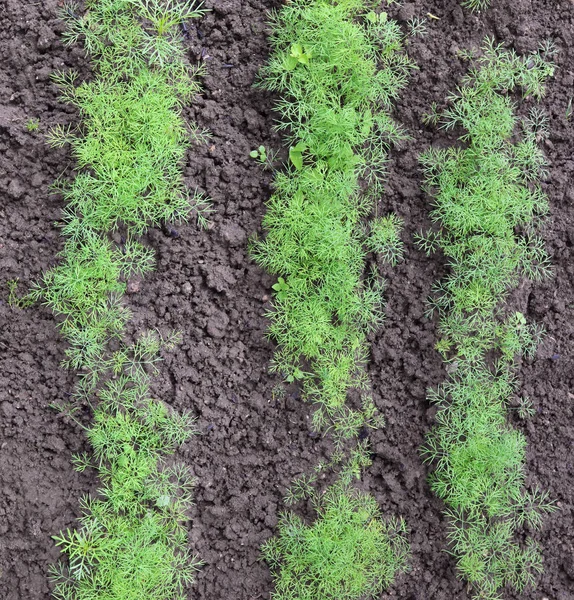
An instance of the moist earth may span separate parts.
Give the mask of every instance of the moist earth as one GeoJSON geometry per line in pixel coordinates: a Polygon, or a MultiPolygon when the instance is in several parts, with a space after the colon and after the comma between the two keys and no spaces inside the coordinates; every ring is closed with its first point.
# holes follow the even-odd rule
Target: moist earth
{"type": "MultiPolygon", "coordinates": [[[[273,583],[267,567],[260,559],[259,546],[274,533],[286,488],[293,477],[308,471],[327,454],[327,443],[312,431],[309,406],[296,393],[276,394],[277,378],[268,371],[273,348],[265,336],[272,280],[247,257],[248,238],[259,231],[273,176],[248,156],[260,144],[279,150],[283,142],[273,131],[272,96],[252,86],[268,54],[267,11],[280,8],[280,1],[208,0],[209,14],[187,28],[189,59],[206,63],[202,94],[186,110],[186,116],[212,131],[210,143],[192,148],[185,171],[186,184],[210,195],[214,210],[208,231],[192,223],[150,231],[145,241],[157,252],[157,270],[143,281],[130,282],[127,300],[134,313],[130,336],[149,328],[182,331],[183,343],[165,356],[153,388],[154,396],[196,416],[198,432],[178,454],[197,476],[196,503],[191,514],[189,545],[205,562],[187,597],[204,600],[253,600],[269,598],[273,583]]],[[[524,54],[536,49],[541,40],[552,39],[558,48],[556,73],[541,104],[548,116],[550,136],[542,145],[550,165],[544,185],[552,207],[544,235],[554,268],[552,279],[523,285],[512,295],[517,308],[548,332],[535,358],[520,362],[517,394],[531,398],[537,413],[527,422],[511,417],[528,438],[528,486],[548,490],[559,508],[534,535],[543,549],[545,569],[536,588],[519,595],[523,600],[572,600],[574,596],[574,466],[573,461],[574,211],[573,160],[574,6],[570,1],[494,0],[490,9],[478,15],[462,9],[455,0],[392,4],[386,9],[405,26],[412,16],[427,19],[427,34],[409,40],[408,53],[418,66],[394,113],[413,139],[391,152],[387,186],[378,210],[395,212],[404,219],[405,260],[395,268],[379,265],[386,276],[387,321],[373,337],[369,369],[375,401],[386,418],[386,428],[369,433],[375,460],[358,485],[374,494],[385,514],[406,517],[412,549],[411,569],[380,597],[407,600],[464,600],[471,598],[445,549],[447,532],[441,504],[430,492],[419,449],[437,411],[425,400],[425,390],[445,380],[445,369],[435,349],[437,323],[424,315],[432,283],[447,271],[441,255],[427,257],[414,247],[413,234],[429,227],[429,199],[422,191],[417,154],[432,145],[454,144],[455,134],[426,127],[422,119],[433,101],[443,107],[469,66],[458,51],[479,46],[486,35],[524,54]]],[[[62,246],[56,222],[62,207],[62,197],[51,193],[48,186],[62,173],[70,175],[75,165],[67,149],[49,149],[43,136],[51,125],[77,122],[76,110],[61,103],[49,76],[56,69],[75,68],[88,77],[87,61],[81,48],[65,48],[60,41],[59,1],[1,0],[0,7],[0,595],[3,600],[49,600],[49,568],[60,556],[51,536],[73,525],[80,514],[80,498],[98,488],[94,474],[73,471],[71,455],[87,449],[81,423],[89,423],[90,407],[81,407],[76,422],[59,414],[49,405],[68,400],[75,377],[60,366],[66,350],[51,312],[40,305],[22,309],[9,306],[7,281],[17,279],[22,294],[55,262],[62,246]],[[39,131],[27,131],[28,119],[39,119],[39,131]]],[[[507,590],[506,600],[520,597],[507,590]]]]}

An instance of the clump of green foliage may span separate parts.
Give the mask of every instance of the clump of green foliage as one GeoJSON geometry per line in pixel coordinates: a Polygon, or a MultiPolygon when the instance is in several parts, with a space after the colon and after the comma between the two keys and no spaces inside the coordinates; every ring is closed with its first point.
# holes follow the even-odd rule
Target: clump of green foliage
{"type": "Polygon", "coordinates": [[[165,459],[193,433],[193,421],[189,416],[174,413],[164,404],[149,397],[149,378],[144,365],[155,360],[154,353],[159,345],[158,337],[147,335],[134,346],[122,350],[123,368],[101,388],[93,424],[86,430],[94,456],[80,455],[74,459],[77,470],[82,471],[89,467],[97,469],[102,483],[97,496],[83,498],[80,527],[55,536],[56,544],[68,555],[69,563],[52,569],[55,582],[54,597],[63,600],[91,600],[98,598],[129,600],[180,598],[201,563],[187,551],[187,533],[184,526],[191,501],[193,479],[183,465],[168,464],[165,459]]]}
{"type": "Polygon", "coordinates": [[[395,266],[402,258],[404,253],[404,245],[400,237],[403,221],[397,215],[392,214],[385,217],[380,217],[371,221],[370,226],[370,233],[366,241],[367,248],[373,252],[378,254],[385,260],[395,266]]]}
{"type": "Polygon", "coordinates": [[[527,323],[523,314],[507,310],[504,301],[523,276],[534,280],[549,274],[548,258],[539,231],[549,205],[538,181],[544,172],[544,158],[537,145],[541,120],[536,112],[522,123],[522,136],[517,140],[518,123],[512,102],[505,93],[519,88],[530,97],[539,98],[544,94],[544,82],[553,72],[553,65],[544,51],[522,58],[487,39],[483,51],[444,115],[443,127],[464,129],[461,147],[427,151],[421,158],[429,192],[435,197],[431,218],[439,226],[418,241],[429,252],[439,248],[450,261],[450,274],[435,286],[431,306],[438,311],[441,339],[436,346],[449,363],[450,381],[428,395],[430,400],[438,405],[437,424],[428,437],[423,454],[435,467],[429,481],[434,492],[445,501],[450,522],[450,543],[462,576],[468,580],[479,599],[499,600],[501,588],[509,584],[519,591],[535,583],[535,576],[541,569],[541,554],[531,538],[524,545],[517,542],[517,530],[526,524],[532,529],[541,526],[542,514],[553,509],[546,493],[525,489],[525,436],[509,425],[505,412],[515,389],[514,357],[534,352],[541,331],[527,323]]]}
{"type": "Polygon", "coordinates": [[[84,0],[85,13],[80,14],[78,3],[67,2],[61,15],[67,26],[63,39],[68,46],[82,41],[98,75],[115,77],[119,79],[123,76],[132,77],[144,69],[152,68],[165,79],[172,82],[178,92],[188,92],[196,87],[193,81],[194,71],[187,62],[179,28],[183,22],[200,17],[207,12],[197,0],[84,0]]]}
{"type": "Polygon", "coordinates": [[[391,584],[397,573],[404,570],[408,553],[404,522],[395,520],[385,522],[381,517],[378,505],[372,497],[354,488],[339,482],[328,488],[324,494],[313,494],[312,499],[317,516],[313,524],[309,525],[292,512],[286,512],[281,516],[279,536],[268,541],[263,547],[263,554],[274,574],[276,585],[271,597],[275,600],[354,600],[377,597],[391,584]]]}
{"type": "Polygon", "coordinates": [[[32,292],[31,298],[43,301],[62,317],[60,328],[70,343],[68,367],[93,371],[111,338],[120,335],[129,316],[121,301],[127,277],[147,273],[153,267],[153,256],[136,240],[148,227],[186,219],[193,208],[197,211],[199,222],[205,223],[204,212],[210,209],[202,195],[183,187],[182,164],[190,139],[200,141],[207,135],[194,125],[185,123],[181,113],[182,107],[198,90],[197,75],[202,71],[187,64],[177,27],[184,19],[201,16],[204,11],[195,3],[158,2],[154,0],[93,0],[86,3],[86,13],[79,15],[77,5],[67,4],[62,14],[67,26],[65,41],[70,44],[83,40],[97,77],[79,84],[77,72],[58,72],[54,76],[64,100],[78,107],[82,121],[78,128],[58,126],[47,137],[52,146],[71,145],[80,171],[72,181],[59,180],[54,187],[62,193],[66,202],[62,222],[62,232],[66,239],[61,263],[46,273],[41,284],[32,292]],[[109,231],[118,231],[122,244],[112,243],[108,236],[109,231]]]}
{"type": "Polygon", "coordinates": [[[124,246],[124,251],[120,252],[109,239],[87,228],[79,244],[74,239],[68,239],[61,254],[62,261],[44,275],[42,283],[29,294],[29,299],[42,299],[55,313],[64,317],[60,325],[61,332],[71,343],[66,351],[68,368],[79,369],[95,372],[95,367],[104,355],[110,339],[121,337],[126,323],[130,317],[130,312],[122,303],[127,278],[134,275],[142,275],[152,269],[154,262],[151,250],[136,242],[127,242],[124,246]]]}
{"type": "Polygon", "coordinates": [[[70,142],[81,173],[71,182],[58,182],[56,187],[62,191],[67,202],[64,233],[77,240],[87,228],[105,232],[122,228],[126,235],[140,235],[148,227],[167,221],[184,220],[192,207],[200,212],[208,206],[199,193],[190,194],[182,185],[182,164],[190,139],[201,142],[208,135],[194,124],[185,122],[181,113],[183,104],[190,101],[199,90],[197,76],[203,73],[203,68],[188,65],[177,28],[183,21],[200,16],[206,12],[196,1],[122,0],[93,0],[85,2],[87,11],[80,16],[76,5],[68,3],[62,14],[67,26],[65,41],[72,44],[82,40],[91,60],[96,79],[78,83],[78,73],[71,71],[54,73],[54,81],[61,87],[62,99],[78,107],[82,120],[81,128],[74,132],[70,127],[55,127],[48,138],[54,147],[70,142]]]}
{"type": "MultiPolygon", "coordinates": [[[[197,77],[201,69],[188,66],[178,28],[183,21],[203,15],[204,10],[193,0],[86,0],[83,16],[75,4],[66,4],[62,15],[68,27],[64,37],[69,45],[82,40],[95,72],[94,80],[80,82],[77,72],[55,73],[54,80],[61,89],[62,99],[77,107],[82,121],[77,128],[57,126],[48,136],[51,146],[70,144],[79,169],[74,179],[55,183],[66,202],[61,228],[66,241],[58,264],[48,271],[24,301],[41,300],[60,317],[60,330],[69,342],[65,366],[81,371],[74,399],[86,400],[94,411],[94,422],[86,430],[94,455],[75,457],[79,471],[91,466],[99,471],[102,485],[95,497],[84,498],[79,527],[54,537],[69,561],[55,569],[55,597],[62,600],[173,600],[182,598],[200,562],[187,551],[186,518],[193,480],[184,467],[171,464],[166,459],[192,434],[192,422],[187,415],[178,415],[162,403],[149,398],[149,377],[161,346],[174,342],[148,333],[132,346],[121,345],[130,312],[123,302],[127,279],[144,275],[154,267],[153,253],[136,239],[149,227],[186,218],[194,208],[202,224],[208,206],[202,195],[184,190],[182,165],[190,140],[205,140],[206,133],[183,120],[182,109],[198,90],[197,77]]],[[[64,408],[73,418],[74,406],[64,408]]]]}
{"type": "Polygon", "coordinates": [[[275,177],[274,188],[263,223],[265,238],[253,242],[252,253],[257,262],[277,277],[268,335],[278,343],[271,369],[282,374],[287,382],[301,382],[306,398],[317,403],[312,422],[316,430],[332,429],[335,448],[330,463],[316,468],[339,465],[338,481],[322,496],[315,491],[316,477],[297,479],[288,491],[288,501],[311,495],[318,515],[314,524],[308,525],[292,513],[283,514],[278,536],[265,543],[262,553],[272,567],[276,584],[273,599],[356,599],[378,594],[390,585],[396,573],[403,569],[408,547],[403,535],[404,525],[380,521],[376,500],[351,488],[351,483],[370,462],[368,444],[357,438],[362,427],[375,425],[376,412],[364,367],[367,357],[367,336],[382,322],[382,281],[376,272],[365,276],[366,253],[375,252],[393,263],[401,258],[400,219],[392,215],[367,222],[375,211],[390,144],[402,142],[406,136],[388,114],[412,67],[403,52],[404,37],[395,21],[367,9],[364,0],[293,0],[272,16],[271,58],[262,71],[261,86],[282,95],[276,106],[279,130],[285,133],[290,146],[288,169],[275,177]],[[349,398],[358,390],[360,399],[353,403],[349,398]]]}
{"type": "Polygon", "coordinates": [[[374,412],[363,367],[367,356],[366,337],[382,321],[381,300],[382,285],[378,277],[364,278],[366,251],[376,251],[393,261],[402,253],[396,230],[397,220],[380,221],[372,225],[372,236],[366,236],[363,221],[371,214],[382,188],[381,179],[389,146],[406,138],[388,111],[406,82],[410,64],[403,52],[403,36],[396,22],[366,10],[363,0],[311,1],[294,0],[272,16],[271,56],[261,75],[261,86],[282,94],[276,108],[280,116],[277,127],[286,134],[290,147],[290,169],[277,175],[264,223],[265,238],[254,242],[252,252],[257,262],[279,278],[275,291],[269,336],[278,343],[272,367],[289,381],[301,381],[307,397],[318,404],[313,423],[317,430],[332,426],[343,439],[353,437],[374,412]],[[347,400],[348,392],[354,388],[365,392],[362,409],[350,409],[347,400]]]}
{"type": "Polygon", "coordinates": [[[168,221],[186,220],[191,205],[201,204],[201,196],[182,190],[182,175],[181,166],[192,135],[197,141],[203,133],[186,125],[180,113],[182,98],[190,96],[198,87],[193,80],[183,96],[179,96],[161,71],[142,69],[130,79],[100,78],[75,85],[75,78],[68,73],[57,77],[61,89],[67,101],[77,106],[82,116],[81,129],[76,132],[60,127],[51,131],[50,140],[52,147],[71,143],[80,173],[70,182],[59,182],[57,188],[62,191],[67,204],[64,219],[65,225],[63,233],[73,239],[80,239],[86,229],[105,232],[122,228],[128,236],[141,235],[147,227],[168,221]]]}

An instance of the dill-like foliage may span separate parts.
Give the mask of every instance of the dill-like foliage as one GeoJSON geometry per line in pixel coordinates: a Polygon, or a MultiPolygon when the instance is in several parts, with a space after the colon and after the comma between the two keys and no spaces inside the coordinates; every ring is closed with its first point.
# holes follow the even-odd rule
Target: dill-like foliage
{"type": "Polygon", "coordinates": [[[487,39],[482,54],[443,116],[443,128],[462,130],[459,147],[442,150],[431,149],[421,156],[428,191],[434,196],[431,217],[438,228],[418,240],[428,252],[439,248],[450,261],[450,275],[435,285],[431,305],[438,313],[441,338],[436,347],[450,364],[450,381],[429,393],[429,399],[438,405],[437,424],[428,436],[424,450],[425,459],[435,467],[430,478],[431,489],[446,503],[450,524],[449,541],[462,576],[468,580],[478,599],[499,600],[502,587],[509,585],[519,591],[532,584],[541,568],[540,552],[532,540],[520,545],[516,533],[526,522],[531,528],[540,526],[543,513],[553,510],[546,493],[525,489],[525,436],[509,425],[505,412],[515,388],[514,362],[516,355],[533,353],[541,333],[537,327],[528,325],[524,316],[505,307],[507,295],[525,277],[536,280],[549,274],[549,262],[539,230],[549,206],[539,183],[545,160],[538,146],[536,129],[542,121],[537,111],[523,123],[521,138],[516,138],[518,126],[513,104],[505,92],[518,89],[535,98],[543,96],[545,80],[552,75],[553,66],[541,52],[522,58],[487,39]]]}
{"type": "Polygon", "coordinates": [[[387,151],[391,144],[401,142],[406,136],[390,116],[389,109],[406,83],[410,64],[403,52],[403,35],[395,22],[366,11],[363,0],[305,2],[294,0],[272,16],[271,57],[261,73],[260,86],[279,93],[277,128],[284,133],[291,145],[291,168],[275,177],[274,190],[263,224],[266,238],[254,242],[252,252],[258,263],[281,278],[270,316],[269,336],[278,343],[272,367],[291,381],[302,380],[307,396],[318,404],[313,420],[318,430],[332,425],[343,437],[354,437],[366,418],[346,406],[349,389],[367,390],[364,365],[367,354],[366,335],[381,323],[381,281],[362,277],[368,249],[395,261],[402,255],[396,220],[373,222],[371,237],[367,241],[363,225],[381,191],[381,175],[385,168],[387,151]]]}

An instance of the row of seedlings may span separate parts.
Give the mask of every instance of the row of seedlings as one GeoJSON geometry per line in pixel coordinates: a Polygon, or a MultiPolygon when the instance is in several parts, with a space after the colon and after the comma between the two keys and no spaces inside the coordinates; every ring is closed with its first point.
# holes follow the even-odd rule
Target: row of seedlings
{"type": "Polygon", "coordinates": [[[63,600],[131,599],[162,600],[181,598],[198,565],[198,559],[189,555],[185,524],[193,480],[185,467],[166,460],[194,431],[191,417],[178,414],[149,395],[150,378],[161,347],[172,345],[178,336],[163,338],[155,332],[145,333],[131,346],[122,341],[130,313],[123,300],[128,278],[142,275],[154,268],[153,252],[137,240],[148,227],[187,218],[193,205],[200,211],[206,204],[199,194],[190,194],[183,188],[182,165],[191,138],[199,141],[205,135],[182,118],[182,105],[196,95],[198,70],[187,65],[178,29],[185,20],[201,16],[204,11],[192,1],[184,4],[146,0],[86,0],[83,15],[72,3],[64,8],[63,18],[68,26],[63,38],[70,45],[82,40],[95,76],[84,82],[74,70],[55,74],[63,100],[77,107],[81,119],[80,126],[55,127],[49,137],[52,146],[70,145],[77,164],[76,178],[55,183],[66,202],[61,226],[65,241],[59,264],[47,272],[29,298],[42,301],[59,316],[59,329],[68,343],[66,367],[81,371],[71,413],[84,401],[93,409],[93,422],[84,428],[94,452],[75,457],[74,464],[81,471],[89,467],[97,470],[101,483],[97,494],[81,500],[82,514],[77,527],[54,537],[68,561],[54,568],[54,596],[63,600]]]}
{"type": "MultiPolygon", "coordinates": [[[[548,257],[538,231],[549,208],[539,180],[545,175],[544,158],[537,144],[545,129],[544,115],[534,107],[528,118],[518,120],[510,92],[521,89],[526,97],[541,98],[545,81],[553,72],[549,48],[523,58],[486,40],[482,54],[456,94],[450,98],[450,108],[444,113],[444,127],[461,131],[459,146],[425,152],[421,159],[429,193],[435,198],[431,217],[437,227],[419,240],[428,252],[440,249],[449,260],[450,274],[435,286],[431,306],[438,312],[440,340],[436,346],[448,364],[449,380],[429,394],[430,400],[438,406],[437,423],[427,438],[424,456],[434,467],[430,480],[433,491],[444,501],[448,518],[450,549],[456,558],[460,572],[474,591],[475,597],[487,600],[499,599],[505,585],[522,591],[541,570],[540,551],[529,536],[523,544],[518,534],[525,525],[531,529],[541,526],[542,514],[552,509],[546,493],[525,488],[525,436],[512,426],[506,414],[517,389],[515,360],[517,356],[533,354],[541,333],[537,327],[528,325],[523,314],[515,310],[508,296],[523,278],[536,279],[549,275],[548,257]]],[[[535,411],[523,398],[518,413],[524,417],[535,411]]]]}
{"type": "Polygon", "coordinates": [[[375,424],[375,409],[365,371],[368,333],[374,331],[382,321],[382,282],[376,273],[365,276],[367,252],[377,252],[394,262],[401,256],[400,221],[395,215],[370,219],[382,192],[382,179],[389,146],[406,138],[388,112],[406,82],[410,64],[403,51],[403,36],[398,26],[383,13],[368,12],[364,0],[293,0],[271,17],[271,57],[261,73],[261,86],[281,95],[275,107],[279,117],[277,128],[285,133],[290,144],[288,168],[275,176],[274,189],[263,223],[265,238],[253,241],[252,252],[257,262],[277,277],[268,335],[277,345],[271,369],[301,386],[305,397],[316,405],[312,421],[316,431],[332,430],[335,451],[332,464],[343,464],[336,482],[321,493],[317,488],[317,474],[296,478],[285,500],[289,504],[310,497],[318,518],[310,525],[291,511],[282,514],[278,535],[265,544],[262,551],[272,570],[275,582],[274,599],[359,598],[375,596],[391,584],[396,574],[404,569],[409,548],[404,535],[405,523],[396,519],[382,519],[375,499],[352,486],[353,475],[359,476],[361,467],[370,464],[367,444],[359,441],[361,429],[375,424]],[[350,391],[360,392],[360,405],[351,403],[350,391]]]}

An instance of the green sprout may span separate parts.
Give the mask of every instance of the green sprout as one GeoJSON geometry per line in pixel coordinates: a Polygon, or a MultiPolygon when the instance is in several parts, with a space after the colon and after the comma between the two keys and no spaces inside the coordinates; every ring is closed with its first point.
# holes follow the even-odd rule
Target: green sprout
{"type": "Polygon", "coordinates": [[[424,124],[428,126],[437,126],[439,122],[441,115],[437,103],[433,102],[430,107],[429,111],[423,115],[421,119],[424,124]]]}
{"type": "Polygon", "coordinates": [[[291,162],[297,170],[301,170],[303,167],[303,154],[307,148],[307,145],[303,142],[299,142],[294,146],[290,147],[289,152],[289,158],[291,162]]]}
{"type": "Polygon", "coordinates": [[[378,254],[386,261],[390,263],[394,266],[402,259],[404,252],[404,245],[400,237],[400,232],[403,226],[403,220],[393,214],[386,217],[381,217],[373,220],[370,225],[371,231],[366,243],[369,250],[378,254]]]}
{"type": "Polygon", "coordinates": [[[250,153],[250,157],[258,160],[264,164],[267,160],[267,152],[265,146],[261,145],[256,149],[251,151],[250,153]]]}
{"type": "Polygon", "coordinates": [[[252,150],[250,153],[250,157],[257,160],[261,164],[266,168],[273,169],[273,168],[277,153],[266,149],[266,146],[261,145],[256,149],[252,150]]]}
{"type": "Polygon", "coordinates": [[[290,71],[291,70],[295,69],[298,64],[308,65],[310,60],[312,56],[312,52],[298,43],[291,44],[290,52],[287,58],[286,65],[286,69],[290,71]]]}
{"type": "Polygon", "coordinates": [[[24,295],[23,297],[19,297],[17,292],[18,286],[19,278],[7,281],[8,293],[8,303],[10,307],[15,308],[25,308],[33,304],[34,300],[29,297],[29,295],[24,295]]]}
{"type": "Polygon", "coordinates": [[[478,12],[484,10],[489,7],[491,0],[464,0],[461,2],[462,6],[478,12]]]}
{"type": "Polygon", "coordinates": [[[38,131],[40,123],[40,120],[36,118],[30,118],[26,123],[26,127],[27,131],[31,133],[34,132],[38,131]]]}
{"type": "Polygon", "coordinates": [[[158,36],[165,36],[173,32],[174,29],[185,21],[203,16],[207,11],[201,7],[203,3],[195,0],[129,0],[134,6],[135,11],[144,19],[150,23],[158,36]]]}
{"type": "Polygon", "coordinates": [[[419,17],[413,17],[407,21],[407,25],[410,36],[415,37],[424,37],[428,32],[427,23],[426,19],[419,17]]]}

